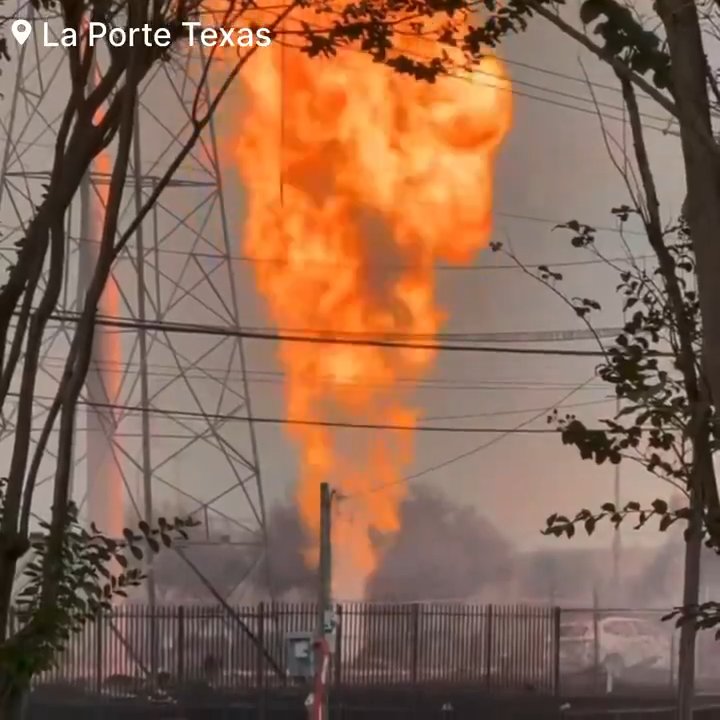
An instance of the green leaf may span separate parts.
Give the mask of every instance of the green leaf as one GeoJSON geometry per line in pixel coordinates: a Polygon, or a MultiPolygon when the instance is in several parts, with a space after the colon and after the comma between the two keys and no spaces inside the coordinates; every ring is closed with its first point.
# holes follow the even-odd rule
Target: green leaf
{"type": "Polygon", "coordinates": [[[142,549],[135,545],[131,545],[130,550],[134,557],[139,561],[143,559],[144,555],[142,549]]]}
{"type": "Polygon", "coordinates": [[[652,502],[652,507],[655,512],[659,514],[663,514],[667,513],[668,509],[668,505],[666,501],[658,498],[652,502]]]}
{"type": "Polygon", "coordinates": [[[147,542],[149,546],[154,553],[158,553],[160,550],[160,545],[156,539],[152,537],[147,537],[147,542]]]}
{"type": "Polygon", "coordinates": [[[603,9],[603,4],[602,0],[585,0],[581,6],[580,11],[580,20],[582,24],[587,25],[598,19],[603,9]]]}

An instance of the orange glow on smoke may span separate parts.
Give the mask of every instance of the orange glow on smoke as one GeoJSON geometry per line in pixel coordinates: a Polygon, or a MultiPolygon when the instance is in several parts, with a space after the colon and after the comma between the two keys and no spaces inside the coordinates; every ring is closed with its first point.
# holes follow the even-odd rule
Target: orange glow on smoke
{"type": "MultiPolygon", "coordinates": [[[[90,517],[102,531],[112,537],[121,538],[124,526],[125,495],[123,479],[114,453],[113,442],[115,423],[113,411],[106,407],[89,407],[87,417],[89,432],[87,440],[88,488],[88,503],[90,517]]],[[[93,360],[86,384],[89,400],[102,406],[117,402],[120,390],[123,358],[121,336],[118,330],[104,326],[97,326],[94,339],[93,360]]],[[[94,180],[91,184],[88,211],[89,237],[83,250],[93,259],[89,266],[94,270],[104,226],[112,164],[111,156],[104,150],[96,157],[91,166],[94,180]]],[[[108,278],[98,309],[100,316],[120,317],[120,291],[112,273],[108,278]]],[[[94,118],[96,123],[103,117],[100,109],[94,118]]],[[[95,83],[99,82],[101,76],[96,72],[95,83]]]]}
{"type": "MultiPolygon", "coordinates": [[[[445,317],[435,298],[435,262],[467,263],[487,243],[490,235],[494,157],[511,124],[511,95],[501,62],[489,56],[475,72],[427,83],[399,75],[348,48],[332,59],[313,59],[278,44],[257,51],[242,75],[247,96],[234,156],[248,192],[244,252],[259,259],[254,266],[259,289],[277,326],[285,330],[368,336],[419,334],[432,341],[445,317]]],[[[334,515],[335,594],[360,597],[377,561],[371,533],[396,533],[399,525],[399,506],[407,491],[401,479],[413,455],[412,431],[347,430],[292,424],[287,428],[299,446],[301,466],[297,497],[302,519],[314,539],[319,525],[319,484],[324,480],[345,495],[358,494],[334,515]]],[[[400,379],[420,379],[431,367],[435,353],[427,350],[287,342],[280,345],[280,359],[286,375],[286,411],[288,419],[414,426],[420,416],[400,379]]],[[[441,47],[426,40],[408,47],[426,55],[439,53],[441,47]]]]}
{"type": "MultiPolygon", "coordinates": [[[[96,438],[103,445],[101,477],[106,478],[105,517],[104,531],[111,537],[122,537],[125,501],[123,480],[113,451],[112,440],[114,433],[115,420],[111,409],[102,410],[98,413],[103,415],[107,437],[96,438]]],[[[113,403],[118,401],[122,374],[114,369],[123,368],[123,359],[121,337],[119,330],[104,326],[98,326],[96,332],[95,359],[106,397],[100,402],[113,403]]],[[[99,304],[99,313],[105,317],[120,317],[120,293],[114,276],[110,274],[99,304]]],[[[93,209],[93,218],[96,236],[99,240],[102,235],[109,186],[105,184],[96,184],[97,192],[93,209]]],[[[112,169],[111,160],[107,153],[102,153],[96,158],[94,171],[101,177],[109,179],[112,169]]]]}

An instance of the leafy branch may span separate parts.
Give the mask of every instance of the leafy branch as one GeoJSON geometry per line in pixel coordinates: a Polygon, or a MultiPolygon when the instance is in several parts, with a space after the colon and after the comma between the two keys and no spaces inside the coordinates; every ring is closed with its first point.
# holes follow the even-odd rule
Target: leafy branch
{"type": "Polygon", "coordinates": [[[611,502],[604,503],[599,512],[593,512],[588,509],[582,509],[574,517],[569,517],[555,513],[548,517],[546,521],[546,527],[542,531],[542,535],[560,537],[565,536],[571,539],[576,533],[577,526],[581,526],[588,535],[592,535],[598,523],[605,520],[611,523],[616,530],[627,518],[636,518],[635,530],[643,527],[653,518],[659,518],[658,528],[662,533],[679,520],[689,520],[692,512],[687,507],[674,510],[670,510],[666,501],[659,498],[653,501],[649,507],[642,507],[639,502],[631,501],[621,507],[617,507],[611,502]]]}
{"type": "MultiPolygon", "coordinates": [[[[175,518],[171,521],[159,517],[155,528],[142,521],[136,531],[126,528],[121,539],[108,537],[92,524],[90,531],[80,524],[77,507],[71,502],[67,510],[61,550],[55,576],[59,577],[55,602],[51,606],[43,601],[44,566],[48,557],[48,542],[51,529],[49,523],[41,523],[39,536],[34,537],[31,547],[32,556],[22,573],[25,583],[17,595],[15,605],[19,629],[0,648],[0,665],[4,670],[3,686],[8,686],[8,679],[18,683],[27,682],[33,675],[51,668],[57,663],[71,636],[112,608],[112,600],[117,597],[127,597],[130,590],[139,586],[146,578],[141,566],[148,553],[155,554],[179,540],[188,540],[188,530],[199,523],[191,519],[175,518]]],[[[4,497],[4,481],[0,488],[4,497]]]]}
{"type": "MultiPolygon", "coordinates": [[[[709,601],[702,603],[694,604],[686,606],[677,606],[669,613],[662,617],[663,621],[675,620],[676,627],[682,627],[687,625],[691,625],[698,630],[704,630],[716,627],[720,624],[720,603],[716,601],[709,601]]],[[[715,640],[720,639],[720,630],[715,631],[715,640]]]]}

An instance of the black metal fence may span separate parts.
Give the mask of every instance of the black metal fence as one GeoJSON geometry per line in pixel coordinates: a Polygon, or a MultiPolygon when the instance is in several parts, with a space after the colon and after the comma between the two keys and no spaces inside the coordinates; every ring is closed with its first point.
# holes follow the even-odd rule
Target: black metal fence
{"type": "MultiPolygon", "coordinates": [[[[423,604],[399,605],[345,604],[336,607],[338,623],[332,681],[335,686],[370,686],[451,684],[496,690],[519,690],[547,693],[558,692],[560,611],[552,608],[423,604]]],[[[285,677],[287,633],[314,630],[318,613],[314,605],[292,604],[261,604],[229,610],[218,607],[164,607],[124,606],[90,624],[73,638],[54,669],[38,679],[40,683],[70,683],[99,691],[131,694],[138,683],[185,683],[195,680],[220,688],[256,690],[281,687],[291,682],[285,677]]]]}

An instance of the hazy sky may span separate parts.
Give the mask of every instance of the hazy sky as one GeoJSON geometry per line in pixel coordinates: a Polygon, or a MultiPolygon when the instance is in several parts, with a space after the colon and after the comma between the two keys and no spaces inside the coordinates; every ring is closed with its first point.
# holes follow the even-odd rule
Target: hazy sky
{"type": "MultiPolygon", "coordinates": [[[[503,48],[515,86],[514,128],[501,153],[497,169],[495,238],[511,244],[526,263],[549,263],[583,259],[562,233],[552,232],[553,224],[574,218],[604,226],[614,225],[609,209],[628,200],[620,179],[610,163],[583,72],[590,76],[604,116],[621,118],[621,100],[613,78],[593,58],[579,58],[578,47],[539,19],[530,32],[510,40],[503,48]]],[[[538,534],[545,517],[555,510],[571,511],[612,498],[613,470],[583,462],[555,436],[508,436],[447,434],[418,437],[416,457],[407,471],[410,475],[447,462],[444,468],[424,474],[420,482],[431,483],[462,502],[474,505],[522,548],[552,543],[538,534]],[[475,453],[453,463],[453,458],[477,448],[475,453]]],[[[447,424],[510,428],[532,417],[593,376],[593,360],[546,357],[443,353],[431,378],[460,382],[462,389],[423,389],[415,397],[426,416],[471,416],[447,424]]],[[[449,312],[447,332],[475,333],[583,328],[576,317],[550,293],[516,269],[438,271],[438,292],[441,305],[449,312]]],[[[258,448],[268,502],[289,493],[298,475],[296,452],[281,426],[265,424],[257,426],[258,448]]],[[[207,500],[233,481],[222,464],[227,460],[219,450],[200,451],[197,445],[162,468],[173,482],[207,500]]],[[[681,205],[683,180],[677,137],[663,134],[663,117],[659,108],[644,102],[650,144],[668,218],[681,205]]],[[[613,273],[593,264],[568,270],[568,290],[599,299],[606,309],[598,323],[617,326],[621,321],[613,273]]],[[[148,114],[143,116],[144,149],[143,168],[150,168],[166,126],[183,118],[169,108],[174,99],[166,81],[159,79],[160,92],[146,95],[148,114]]],[[[242,324],[249,326],[268,326],[264,303],[255,292],[251,265],[237,261],[232,264],[238,284],[242,324]]],[[[254,375],[250,385],[255,414],[272,417],[283,416],[282,387],[254,375]]],[[[224,168],[226,205],[237,254],[241,254],[243,191],[231,168],[224,168]]],[[[631,468],[622,468],[622,492],[625,499],[667,494],[666,489],[631,468]]],[[[184,289],[201,280],[210,265],[183,276],[183,257],[162,255],[162,273],[147,272],[162,286],[170,275],[182,276],[184,289]]],[[[247,342],[247,366],[254,371],[278,370],[274,346],[267,342],[247,342]]],[[[138,484],[139,419],[132,419],[133,437],[122,439],[128,454],[123,460],[131,484],[138,484]]],[[[188,322],[219,323],[197,303],[176,306],[170,319],[188,322]]],[[[201,195],[201,190],[175,188],[168,191],[168,206],[187,210],[201,195]]],[[[172,387],[157,405],[176,408],[195,407],[183,384],[172,387]]],[[[166,349],[153,345],[154,386],[164,382],[158,369],[174,361],[166,349]]],[[[612,412],[614,401],[575,409],[587,422],[612,412]]],[[[576,393],[568,403],[598,402],[608,395],[602,387],[576,393]]],[[[602,232],[602,248],[610,255],[622,254],[618,233],[602,232]]],[[[44,132],[53,127],[60,96],[49,94],[51,106],[39,123],[44,132]]],[[[125,291],[133,295],[134,270],[127,261],[117,273],[125,291]]],[[[240,514],[243,502],[240,491],[222,501],[228,515],[240,514]]],[[[36,147],[30,169],[49,165],[47,145],[36,147]]],[[[183,442],[155,439],[152,446],[156,458],[183,442]]],[[[237,423],[224,431],[229,443],[244,444],[242,428],[237,423]]],[[[9,71],[2,76],[3,108],[7,108],[14,74],[9,71]]],[[[180,233],[164,242],[176,254],[190,245],[180,233]]],[[[216,214],[205,228],[212,241],[219,237],[221,227],[216,214]]],[[[221,138],[236,121],[234,111],[225,113],[220,124],[221,138]]],[[[638,255],[648,251],[641,235],[628,237],[638,255]]],[[[622,123],[609,119],[607,128],[622,142],[622,123]]],[[[4,223],[14,224],[7,194],[2,210],[4,223]]],[[[124,397],[127,404],[137,404],[139,396],[136,384],[124,397]]],[[[657,534],[632,535],[632,542],[655,542],[657,534]]],[[[223,357],[210,355],[204,367],[217,368],[223,357]]],[[[483,253],[475,262],[490,265],[500,260],[483,253]]],[[[590,543],[609,542],[609,534],[600,533],[590,543]]],[[[220,288],[213,303],[226,299],[226,291],[220,288]]],[[[185,352],[191,355],[193,340],[184,339],[185,352]]],[[[158,435],[165,421],[152,417],[158,435]]],[[[123,340],[126,353],[137,338],[123,340]]],[[[62,352],[62,343],[53,346],[56,357],[62,352]]],[[[164,486],[163,501],[173,494],[164,486]]],[[[166,228],[175,223],[167,212],[166,228]]],[[[53,85],[62,95],[62,84],[53,85]]]]}

